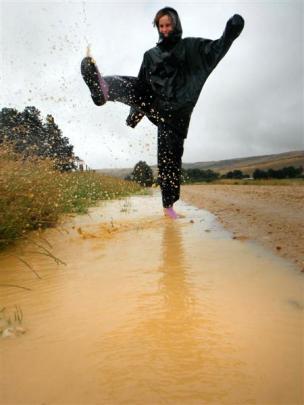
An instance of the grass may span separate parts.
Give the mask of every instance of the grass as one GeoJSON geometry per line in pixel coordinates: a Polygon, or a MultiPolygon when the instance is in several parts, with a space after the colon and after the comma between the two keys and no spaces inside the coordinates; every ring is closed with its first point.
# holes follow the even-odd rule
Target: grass
{"type": "Polygon", "coordinates": [[[23,159],[21,155],[14,153],[9,146],[1,145],[0,150],[0,250],[15,241],[25,236],[30,230],[54,226],[63,213],[85,213],[89,207],[95,204],[100,200],[108,200],[122,197],[142,191],[141,187],[135,183],[126,181],[92,172],[79,172],[61,173],[54,170],[52,162],[34,157],[23,159]]]}

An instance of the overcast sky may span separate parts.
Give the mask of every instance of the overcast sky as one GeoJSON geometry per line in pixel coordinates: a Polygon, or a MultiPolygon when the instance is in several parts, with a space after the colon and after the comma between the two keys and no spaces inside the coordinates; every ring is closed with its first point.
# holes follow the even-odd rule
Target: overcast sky
{"type": "Polygon", "coordinates": [[[304,149],[303,129],[304,93],[303,79],[304,51],[304,29],[303,2],[294,0],[284,1],[181,1],[169,2],[147,1],[24,1],[1,1],[0,41],[1,59],[1,81],[0,106],[15,108],[21,111],[28,105],[33,105],[41,111],[43,119],[48,114],[52,114],[60,128],[74,146],[75,153],[85,160],[91,168],[133,167],[138,160],[145,160],[149,164],[156,164],[156,143],[157,129],[145,117],[134,130],[124,124],[130,108],[122,104],[110,102],[101,107],[95,106],[91,100],[89,92],[80,75],[80,63],[86,52],[87,43],[91,44],[92,53],[104,75],[137,75],[144,52],[154,46],[158,38],[157,30],[151,25],[156,11],[165,6],[171,6],[178,11],[183,26],[183,37],[191,36],[216,39],[221,36],[227,20],[236,12],[245,18],[245,27],[240,37],[236,39],[229,51],[207,80],[193,113],[183,158],[184,162],[206,161],[275,153],[304,149]]]}

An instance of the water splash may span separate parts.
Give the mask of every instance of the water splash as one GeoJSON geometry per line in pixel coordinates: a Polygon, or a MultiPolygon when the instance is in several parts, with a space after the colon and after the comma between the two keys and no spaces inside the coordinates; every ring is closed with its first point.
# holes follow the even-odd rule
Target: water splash
{"type": "Polygon", "coordinates": [[[85,31],[84,38],[86,43],[88,47],[90,46],[89,43],[87,36],[87,32],[89,24],[88,23],[86,12],[85,5],[86,4],[84,0],[82,3],[82,5],[83,19],[85,27],[85,31]]]}
{"type": "Polygon", "coordinates": [[[91,53],[91,46],[92,45],[88,44],[86,50],[86,55],[87,57],[91,57],[92,56],[91,53]]]}

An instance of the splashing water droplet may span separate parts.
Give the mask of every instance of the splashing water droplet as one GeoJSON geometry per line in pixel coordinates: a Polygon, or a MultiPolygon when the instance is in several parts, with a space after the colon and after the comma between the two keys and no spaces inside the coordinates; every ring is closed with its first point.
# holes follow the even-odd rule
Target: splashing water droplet
{"type": "Polygon", "coordinates": [[[87,57],[91,57],[91,45],[89,44],[88,43],[86,51],[86,55],[87,57]]]}

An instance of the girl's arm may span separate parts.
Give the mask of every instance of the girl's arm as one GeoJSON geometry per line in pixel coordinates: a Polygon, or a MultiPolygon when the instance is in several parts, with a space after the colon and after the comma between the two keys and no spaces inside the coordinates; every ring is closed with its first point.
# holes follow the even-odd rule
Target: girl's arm
{"type": "Polygon", "coordinates": [[[229,49],[235,39],[239,36],[243,29],[244,25],[244,19],[240,15],[236,14],[229,19],[227,23],[224,31],[221,37],[217,40],[213,40],[201,39],[200,48],[200,53],[203,58],[204,65],[208,73],[212,73],[211,72],[225,55],[229,49]]]}

